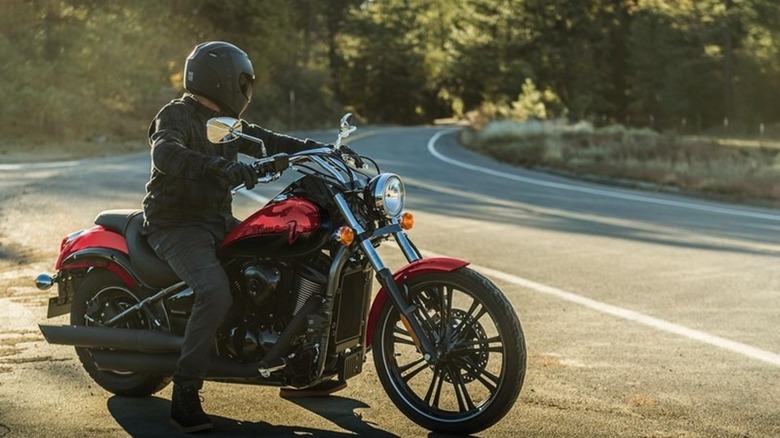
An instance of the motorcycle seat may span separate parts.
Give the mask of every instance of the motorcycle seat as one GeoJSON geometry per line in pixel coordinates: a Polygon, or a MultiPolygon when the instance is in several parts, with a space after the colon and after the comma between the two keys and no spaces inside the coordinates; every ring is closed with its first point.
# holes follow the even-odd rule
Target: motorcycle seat
{"type": "Polygon", "coordinates": [[[167,287],[179,281],[178,277],[165,261],[158,256],[147,241],[146,236],[140,232],[143,225],[143,215],[141,210],[110,210],[100,213],[95,220],[95,224],[102,226],[107,229],[118,233],[124,236],[128,247],[130,263],[138,276],[148,285],[154,287],[167,287]]]}
{"type": "Polygon", "coordinates": [[[110,210],[102,212],[95,218],[94,223],[107,229],[123,235],[129,221],[141,212],[140,210],[122,209],[110,210]]]}

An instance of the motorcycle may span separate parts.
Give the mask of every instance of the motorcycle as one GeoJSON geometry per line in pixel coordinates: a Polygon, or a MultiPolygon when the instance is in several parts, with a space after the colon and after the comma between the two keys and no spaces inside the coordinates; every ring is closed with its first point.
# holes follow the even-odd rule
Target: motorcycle
{"type": "MultiPolygon", "coordinates": [[[[218,246],[218,255],[230,279],[234,306],[217,334],[206,380],[304,389],[333,378],[348,380],[360,374],[371,352],[379,381],[396,407],[417,424],[432,431],[454,434],[471,434],[492,426],[507,414],[519,395],[525,375],[526,347],[519,318],[502,291],[485,277],[468,267],[469,262],[447,257],[424,258],[405,233],[414,226],[414,217],[404,210],[406,193],[402,179],[394,173],[382,173],[374,160],[341,147],[342,141],[356,130],[347,114],[341,119],[336,144],[292,154],[279,154],[254,161],[260,182],[276,181],[284,171],[295,171],[301,176],[234,228],[218,246]],[[376,248],[393,238],[409,263],[394,273],[385,265],[376,248]],[[372,299],[374,276],[381,287],[372,299]]],[[[64,237],[53,277],[42,273],[35,282],[42,291],[57,285],[58,295],[49,299],[48,318],[70,313],[70,325],[39,325],[48,343],[73,346],[85,371],[103,388],[117,395],[146,397],[166,387],[174,372],[195,293],[153,251],[140,231],[144,215],[138,210],[111,210],[100,213],[92,226],[64,237]]],[[[217,144],[242,138],[262,142],[241,131],[241,120],[222,117],[207,121],[208,139],[217,144]]]]}

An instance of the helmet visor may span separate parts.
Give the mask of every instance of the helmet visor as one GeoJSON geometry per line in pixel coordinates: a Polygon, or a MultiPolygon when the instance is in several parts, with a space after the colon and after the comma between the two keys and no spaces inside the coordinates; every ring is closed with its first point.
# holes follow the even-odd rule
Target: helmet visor
{"type": "Polygon", "coordinates": [[[241,93],[245,96],[248,102],[252,99],[253,87],[254,77],[251,76],[245,73],[241,73],[239,77],[239,85],[241,93]]]}

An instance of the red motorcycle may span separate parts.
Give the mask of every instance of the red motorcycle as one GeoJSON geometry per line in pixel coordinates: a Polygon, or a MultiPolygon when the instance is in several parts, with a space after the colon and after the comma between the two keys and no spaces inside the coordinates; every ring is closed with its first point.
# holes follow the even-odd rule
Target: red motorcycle
{"type": "MultiPolygon", "coordinates": [[[[331,378],[350,379],[361,373],[370,350],[380,381],[392,401],[407,417],[428,430],[467,435],[491,427],[509,411],[519,395],[525,375],[526,349],[519,318],[504,294],[491,281],[467,267],[468,262],[450,258],[423,258],[404,232],[413,226],[413,216],[404,211],[405,191],[403,181],[393,173],[381,173],[375,161],[340,149],[341,141],[355,130],[346,114],[342,120],[335,146],[263,158],[253,163],[263,183],[273,181],[289,168],[303,175],[267,204],[244,220],[220,244],[217,252],[231,280],[234,306],[216,338],[207,380],[300,388],[309,387],[331,378]],[[393,273],[386,267],[375,248],[392,237],[410,263],[393,273]],[[373,277],[382,285],[372,301],[373,277]]],[[[75,232],[63,239],[54,277],[43,274],[36,281],[40,290],[58,285],[58,296],[49,299],[48,318],[69,313],[71,326],[40,325],[47,342],[74,346],[81,363],[94,381],[114,395],[149,396],[167,386],[174,371],[194,297],[192,292],[154,252],[140,233],[142,212],[114,209],[97,215],[94,227],[75,232]]],[[[218,117],[208,122],[208,136],[215,144],[240,138],[259,141],[241,132],[241,121],[218,117]]]]}

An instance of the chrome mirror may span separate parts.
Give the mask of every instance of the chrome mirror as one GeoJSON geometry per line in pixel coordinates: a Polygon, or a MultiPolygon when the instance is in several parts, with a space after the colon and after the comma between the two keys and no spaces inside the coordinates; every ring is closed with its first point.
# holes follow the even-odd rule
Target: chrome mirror
{"type": "Polygon", "coordinates": [[[210,142],[217,144],[227,143],[235,140],[239,137],[236,133],[241,133],[242,128],[242,124],[241,120],[228,117],[218,117],[207,120],[207,136],[210,142]]]}
{"type": "Polygon", "coordinates": [[[349,121],[352,116],[352,113],[347,113],[340,119],[340,125],[339,134],[342,139],[347,137],[351,134],[357,130],[357,127],[351,126],[349,121]]]}
{"type": "Polygon", "coordinates": [[[336,143],[335,144],[336,149],[339,149],[341,146],[342,140],[357,130],[357,127],[350,125],[349,120],[353,113],[346,113],[341,119],[336,143]]]}

